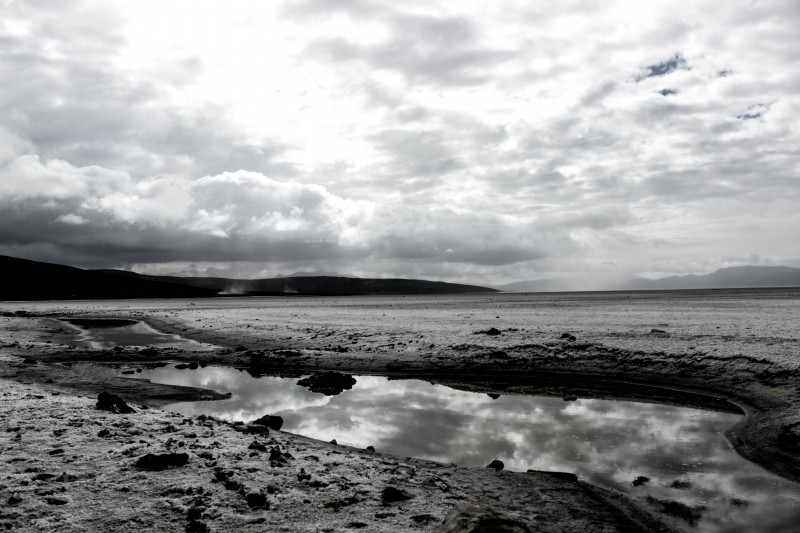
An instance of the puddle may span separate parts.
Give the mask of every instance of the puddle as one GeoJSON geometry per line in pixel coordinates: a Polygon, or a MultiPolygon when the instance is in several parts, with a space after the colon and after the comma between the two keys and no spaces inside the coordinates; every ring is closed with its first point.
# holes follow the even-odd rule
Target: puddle
{"type": "Polygon", "coordinates": [[[295,384],[298,378],[256,377],[235,369],[216,366],[183,371],[170,367],[142,371],[139,377],[162,383],[201,387],[234,394],[231,400],[172,404],[164,408],[189,415],[205,414],[247,422],[269,413],[284,417],[284,430],[316,438],[364,448],[370,444],[382,452],[468,466],[485,466],[494,459],[500,459],[508,470],[523,471],[530,469],[573,472],[583,479],[621,490],[657,512],[668,512],[679,526],[702,532],[762,532],[795,531],[800,519],[800,488],[735,455],[721,433],[741,417],[734,414],[655,404],[592,399],[565,401],[560,398],[505,394],[493,400],[487,394],[462,391],[417,380],[394,380],[373,376],[359,376],[353,389],[333,397],[311,392],[295,384]]]}
{"type": "Polygon", "coordinates": [[[108,349],[117,346],[157,346],[169,345],[173,347],[191,350],[200,350],[213,349],[213,346],[202,343],[173,334],[163,333],[140,321],[117,319],[71,318],[62,320],[79,332],[77,342],[85,345],[93,349],[108,349]]]}

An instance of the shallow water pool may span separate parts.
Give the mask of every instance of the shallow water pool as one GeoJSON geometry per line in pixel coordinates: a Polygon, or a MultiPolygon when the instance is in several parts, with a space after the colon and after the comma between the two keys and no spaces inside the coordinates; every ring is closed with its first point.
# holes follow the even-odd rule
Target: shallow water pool
{"type": "Polygon", "coordinates": [[[621,490],[679,525],[697,532],[795,531],[800,519],[800,488],[739,457],[731,448],[721,433],[740,419],[739,415],[657,404],[591,399],[565,401],[560,398],[505,394],[495,399],[487,394],[463,391],[418,380],[392,380],[376,376],[356,376],[356,386],[336,396],[324,396],[297,385],[298,378],[256,377],[239,370],[223,367],[210,367],[187,370],[167,368],[147,369],[137,376],[154,382],[207,388],[232,393],[231,400],[172,404],[164,408],[189,415],[206,414],[231,420],[251,421],[266,414],[281,415],[285,421],[283,430],[358,447],[374,446],[378,451],[468,466],[485,466],[495,459],[502,460],[507,470],[524,471],[529,469],[574,472],[582,479],[621,490]]]}
{"type": "Polygon", "coordinates": [[[188,349],[200,350],[213,348],[212,346],[176,335],[162,332],[141,321],[121,319],[82,319],[78,318],[62,320],[77,331],[77,342],[94,349],[106,349],[118,346],[135,346],[139,347],[148,346],[171,345],[188,349]]]}

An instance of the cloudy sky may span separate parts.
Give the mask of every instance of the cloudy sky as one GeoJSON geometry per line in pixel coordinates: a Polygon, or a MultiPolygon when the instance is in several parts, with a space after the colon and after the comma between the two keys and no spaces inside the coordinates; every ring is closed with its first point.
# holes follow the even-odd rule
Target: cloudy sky
{"type": "Polygon", "coordinates": [[[561,275],[665,275],[708,272],[720,267],[745,264],[800,266],[800,3],[793,1],[632,1],[374,2],[366,0],[212,1],[185,0],[89,1],[0,0],[0,254],[88,267],[131,268],[142,272],[265,277],[299,271],[333,271],[364,276],[401,276],[490,284],[561,275]]]}

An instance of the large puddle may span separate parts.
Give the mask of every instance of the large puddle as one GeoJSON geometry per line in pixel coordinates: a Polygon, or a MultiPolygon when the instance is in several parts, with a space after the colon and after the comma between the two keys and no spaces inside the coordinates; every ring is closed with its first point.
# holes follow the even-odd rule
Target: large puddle
{"type": "Polygon", "coordinates": [[[485,466],[494,459],[502,460],[508,470],[522,471],[530,469],[573,472],[583,479],[621,490],[657,512],[669,514],[679,525],[701,532],[767,532],[796,531],[800,520],[800,492],[797,485],[777,477],[736,455],[721,434],[739,419],[739,415],[657,404],[591,399],[565,401],[560,398],[505,394],[494,399],[486,394],[462,391],[417,380],[394,380],[373,376],[356,376],[356,386],[334,397],[315,393],[297,385],[297,378],[255,377],[236,369],[217,367],[180,370],[170,367],[145,370],[136,376],[156,382],[207,388],[233,394],[231,400],[172,404],[165,409],[189,415],[205,414],[248,422],[266,414],[282,415],[285,430],[323,440],[361,447],[374,446],[378,451],[468,466],[485,466]]]}

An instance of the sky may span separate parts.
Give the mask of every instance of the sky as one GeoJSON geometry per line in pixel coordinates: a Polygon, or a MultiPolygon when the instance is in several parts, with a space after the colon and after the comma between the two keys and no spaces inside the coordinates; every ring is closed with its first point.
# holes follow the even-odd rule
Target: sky
{"type": "Polygon", "coordinates": [[[707,273],[722,267],[748,264],[800,266],[800,3],[793,1],[437,1],[297,0],[289,2],[172,0],[102,1],[0,0],[0,254],[91,268],[120,268],[159,274],[271,277],[296,272],[331,272],[368,277],[408,277],[493,285],[522,280],[567,276],[595,280],[707,273]]]}

